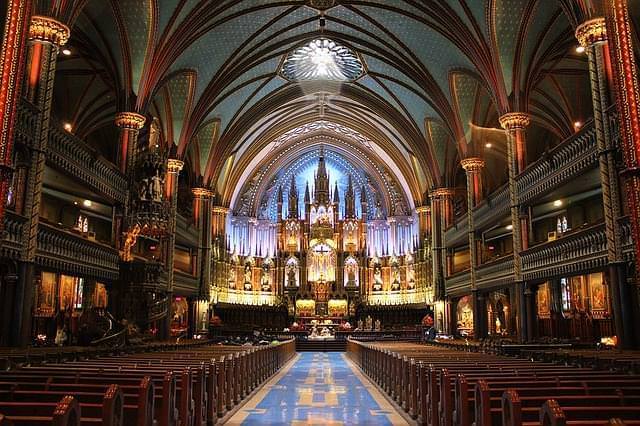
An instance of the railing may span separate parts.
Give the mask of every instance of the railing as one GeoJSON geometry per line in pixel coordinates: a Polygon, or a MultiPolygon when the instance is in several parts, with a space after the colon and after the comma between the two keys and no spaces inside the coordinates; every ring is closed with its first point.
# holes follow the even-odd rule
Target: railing
{"type": "Polygon", "coordinates": [[[156,292],[166,291],[166,274],[161,263],[142,260],[134,260],[131,262],[124,262],[121,264],[122,278],[127,281],[131,285],[140,289],[144,289],[156,292]]]}
{"type": "Polygon", "coordinates": [[[522,252],[523,272],[523,279],[528,280],[540,279],[554,276],[575,274],[585,270],[606,266],[606,253],[607,245],[604,224],[599,224],[573,233],[557,240],[541,244],[522,252]]]}
{"type": "Polygon", "coordinates": [[[183,292],[197,294],[199,287],[200,283],[198,278],[190,274],[178,270],[174,270],[174,290],[180,290],[183,292]]]}
{"type": "Polygon", "coordinates": [[[398,291],[390,291],[379,294],[371,294],[367,296],[367,303],[371,306],[379,306],[406,305],[419,304],[432,303],[432,293],[425,290],[400,290],[398,291]]]}
{"type": "Polygon", "coordinates": [[[476,275],[476,281],[478,288],[489,287],[499,285],[507,285],[513,282],[513,256],[506,256],[481,265],[477,268],[476,275]]]}
{"type": "Polygon", "coordinates": [[[222,303],[244,305],[265,306],[274,306],[280,303],[279,298],[271,292],[253,291],[247,291],[224,288],[214,287],[212,290],[212,294],[213,300],[222,303]]]}
{"type": "Polygon", "coordinates": [[[0,244],[2,257],[10,258],[15,260],[19,259],[22,246],[21,240],[23,233],[23,227],[26,222],[26,218],[9,211],[5,211],[4,224],[4,234],[2,244],[0,244]]]}
{"type": "Polygon", "coordinates": [[[38,229],[36,262],[41,265],[80,276],[91,276],[101,280],[113,281],[119,279],[119,256],[116,249],[87,239],[79,235],[58,228],[45,223],[40,222],[38,229]]]}
{"type": "MultiPolygon", "coordinates": [[[[572,135],[537,161],[531,164],[516,178],[520,203],[528,203],[577,177],[598,164],[595,129],[592,122],[588,122],[579,133],[572,135]]],[[[495,224],[496,220],[503,218],[509,214],[510,203],[508,185],[505,184],[488,196],[473,212],[476,229],[483,229],[495,224]]],[[[447,247],[453,247],[467,243],[467,219],[465,214],[445,233],[445,243],[447,247]]],[[[619,137],[616,116],[613,111],[608,114],[614,138],[619,137]]]]}
{"type": "Polygon", "coordinates": [[[149,307],[148,310],[147,322],[150,323],[159,320],[163,318],[168,314],[169,304],[167,296],[154,301],[149,307]]]}
{"type": "MultiPolygon", "coordinates": [[[[53,120],[50,127],[46,156],[47,163],[61,170],[86,184],[94,190],[118,202],[126,201],[127,184],[126,179],[115,166],[103,158],[83,141],[72,134],[58,127],[53,120]]],[[[17,129],[18,140],[31,147],[34,139],[33,131],[36,121],[37,109],[27,101],[20,102],[17,129]]]]}

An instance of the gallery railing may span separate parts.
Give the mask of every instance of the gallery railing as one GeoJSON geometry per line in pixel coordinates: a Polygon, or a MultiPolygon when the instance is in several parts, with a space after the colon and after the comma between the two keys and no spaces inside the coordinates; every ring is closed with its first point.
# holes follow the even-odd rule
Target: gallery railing
{"type": "Polygon", "coordinates": [[[23,227],[26,222],[26,218],[9,211],[5,211],[4,224],[4,231],[3,240],[0,245],[2,257],[9,258],[16,260],[19,260],[22,247],[22,243],[23,227]]]}
{"type": "Polygon", "coordinates": [[[419,290],[408,290],[390,291],[382,292],[379,294],[374,293],[367,296],[367,304],[377,306],[406,305],[432,303],[432,293],[423,289],[419,290]]]}
{"type": "Polygon", "coordinates": [[[119,255],[116,249],[98,242],[90,240],[82,236],[69,231],[62,230],[46,223],[40,222],[38,229],[36,263],[43,266],[76,275],[93,277],[99,280],[113,281],[119,279],[119,255]]]}
{"type": "MultiPolygon", "coordinates": [[[[58,124],[52,121],[50,126],[48,143],[46,153],[46,159],[48,164],[79,180],[95,191],[113,200],[121,203],[125,201],[127,189],[126,179],[115,166],[102,157],[79,138],[61,128],[58,124]]],[[[37,108],[24,100],[20,103],[17,127],[17,141],[21,142],[28,146],[32,146],[34,137],[33,132],[37,118],[37,108]]]]}
{"type": "MultiPolygon", "coordinates": [[[[598,164],[595,130],[593,123],[589,122],[578,132],[568,138],[559,145],[545,154],[538,160],[527,167],[517,178],[517,185],[521,203],[526,204],[579,176],[598,164]]],[[[474,209],[474,221],[476,229],[483,229],[494,224],[497,220],[508,216],[510,206],[508,186],[505,184],[488,196],[479,206],[474,209]]],[[[465,214],[445,233],[445,243],[447,247],[459,246],[466,243],[468,238],[467,219],[465,214]]],[[[614,137],[619,137],[615,112],[609,111],[608,118],[612,124],[614,137]]]]}

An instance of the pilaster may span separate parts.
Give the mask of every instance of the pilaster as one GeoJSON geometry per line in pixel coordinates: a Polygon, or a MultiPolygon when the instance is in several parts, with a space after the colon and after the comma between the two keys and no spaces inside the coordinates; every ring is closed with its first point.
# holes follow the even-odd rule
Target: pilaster
{"type": "Polygon", "coordinates": [[[203,300],[209,300],[209,292],[211,284],[211,264],[212,242],[212,210],[210,204],[214,194],[213,192],[206,188],[197,187],[192,189],[194,209],[193,207],[194,222],[198,228],[199,232],[198,241],[198,274],[200,281],[199,297],[203,300]]]}

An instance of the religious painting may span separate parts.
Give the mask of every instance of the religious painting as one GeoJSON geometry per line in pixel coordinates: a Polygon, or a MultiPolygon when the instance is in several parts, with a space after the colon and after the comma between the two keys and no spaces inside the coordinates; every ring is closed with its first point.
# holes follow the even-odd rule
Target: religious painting
{"type": "Polygon", "coordinates": [[[474,324],[472,304],[472,299],[468,296],[464,296],[459,300],[456,313],[457,327],[459,333],[464,336],[471,335],[473,332],[474,324]]]}
{"type": "Polygon", "coordinates": [[[347,314],[347,301],[342,299],[332,299],[328,301],[328,311],[329,315],[333,317],[344,316],[347,314]]]}
{"type": "Polygon", "coordinates": [[[50,316],[54,315],[55,309],[55,304],[57,277],[55,273],[46,272],[42,272],[41,276],[40,285],[38,286],[36,308],[36,316],[50,316]]]}
{"type": "Polygon", "coordinates": [[[579,311],[585,311],[586,309],[585,303],[586,295],[586,277],[582,276],[575,276],[570,278],[571,286],[571,297],[573,304],[573,308],[579,311]]]}
{"type": "Polygon", "coordinates": [[[178,334],[186,330],[188,323],[188,309],[189,309],[187,300],[181,297],[175,297],[172,302],[171,307],[172,317],[171,326],[171,330],[172,334],[178,334]]]}
{"type": "Polygon", "coordinates": [[[537,313],[539,318],[550,318],[550,290],[549,283],[544,283],[539,286],[537,292],[537,313]]]}
{"type": "Polygon", "coordinates": [[[359,286],[358,264],[356,259],[350,256],[345,262],[345,286],[350,287],[355,287],[359,286]]]}
{"type": "Polygon", "coordinates": [[[315,301],[311,299],[298,299],[296,302],[296,310],[298,316],[315,316],[315,301]]]}
{"type": "Polygon", "coordinates": [[[65,275],[60,275],[59,302],[60,309],[78,309],[82,307],[83,279],[81,278],[65,275]]]}
{"type": "Polygon", "coordinates": [[[108,294],[105,285],[101,283],[96,283],[94,291],[93,302],[94,307],[99,308],[106,308],[108,303],[108,294]]]}
{"type": "Polygon", "coordinates": [[[609,309],[608,304],[607,289],[604,281],[603,272],[590,274],[588,277],[589,286],[591,302],[591,309],[594,314],[598,316],[604,316],[609,309]]]}

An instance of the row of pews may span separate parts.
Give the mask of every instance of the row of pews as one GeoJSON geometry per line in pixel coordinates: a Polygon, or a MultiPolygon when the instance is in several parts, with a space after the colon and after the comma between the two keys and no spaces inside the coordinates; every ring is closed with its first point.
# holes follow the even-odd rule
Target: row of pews
{"type": "Polygon", "coordinates": [[[420,424],[449,426],[534,425],[640,425],[640,376],[616,372],[556,364],[549,362],[536,362],[526,359],[504,357],[492,354],[404,342],[388,342],[366,343],[349,340],[346,353],[359,367],[420,424]]]}
{"type": "Polygon", "coordinates": [[[47,425],[64,426],[92,425],[115,426],[201,426],[212,425],[295,355],[295,341],[288,341],[262,346],[185,345],[166,350],[84,359],[62,363],[25,365],[18,369],[0,372],[0,425],[47,425]]]}

